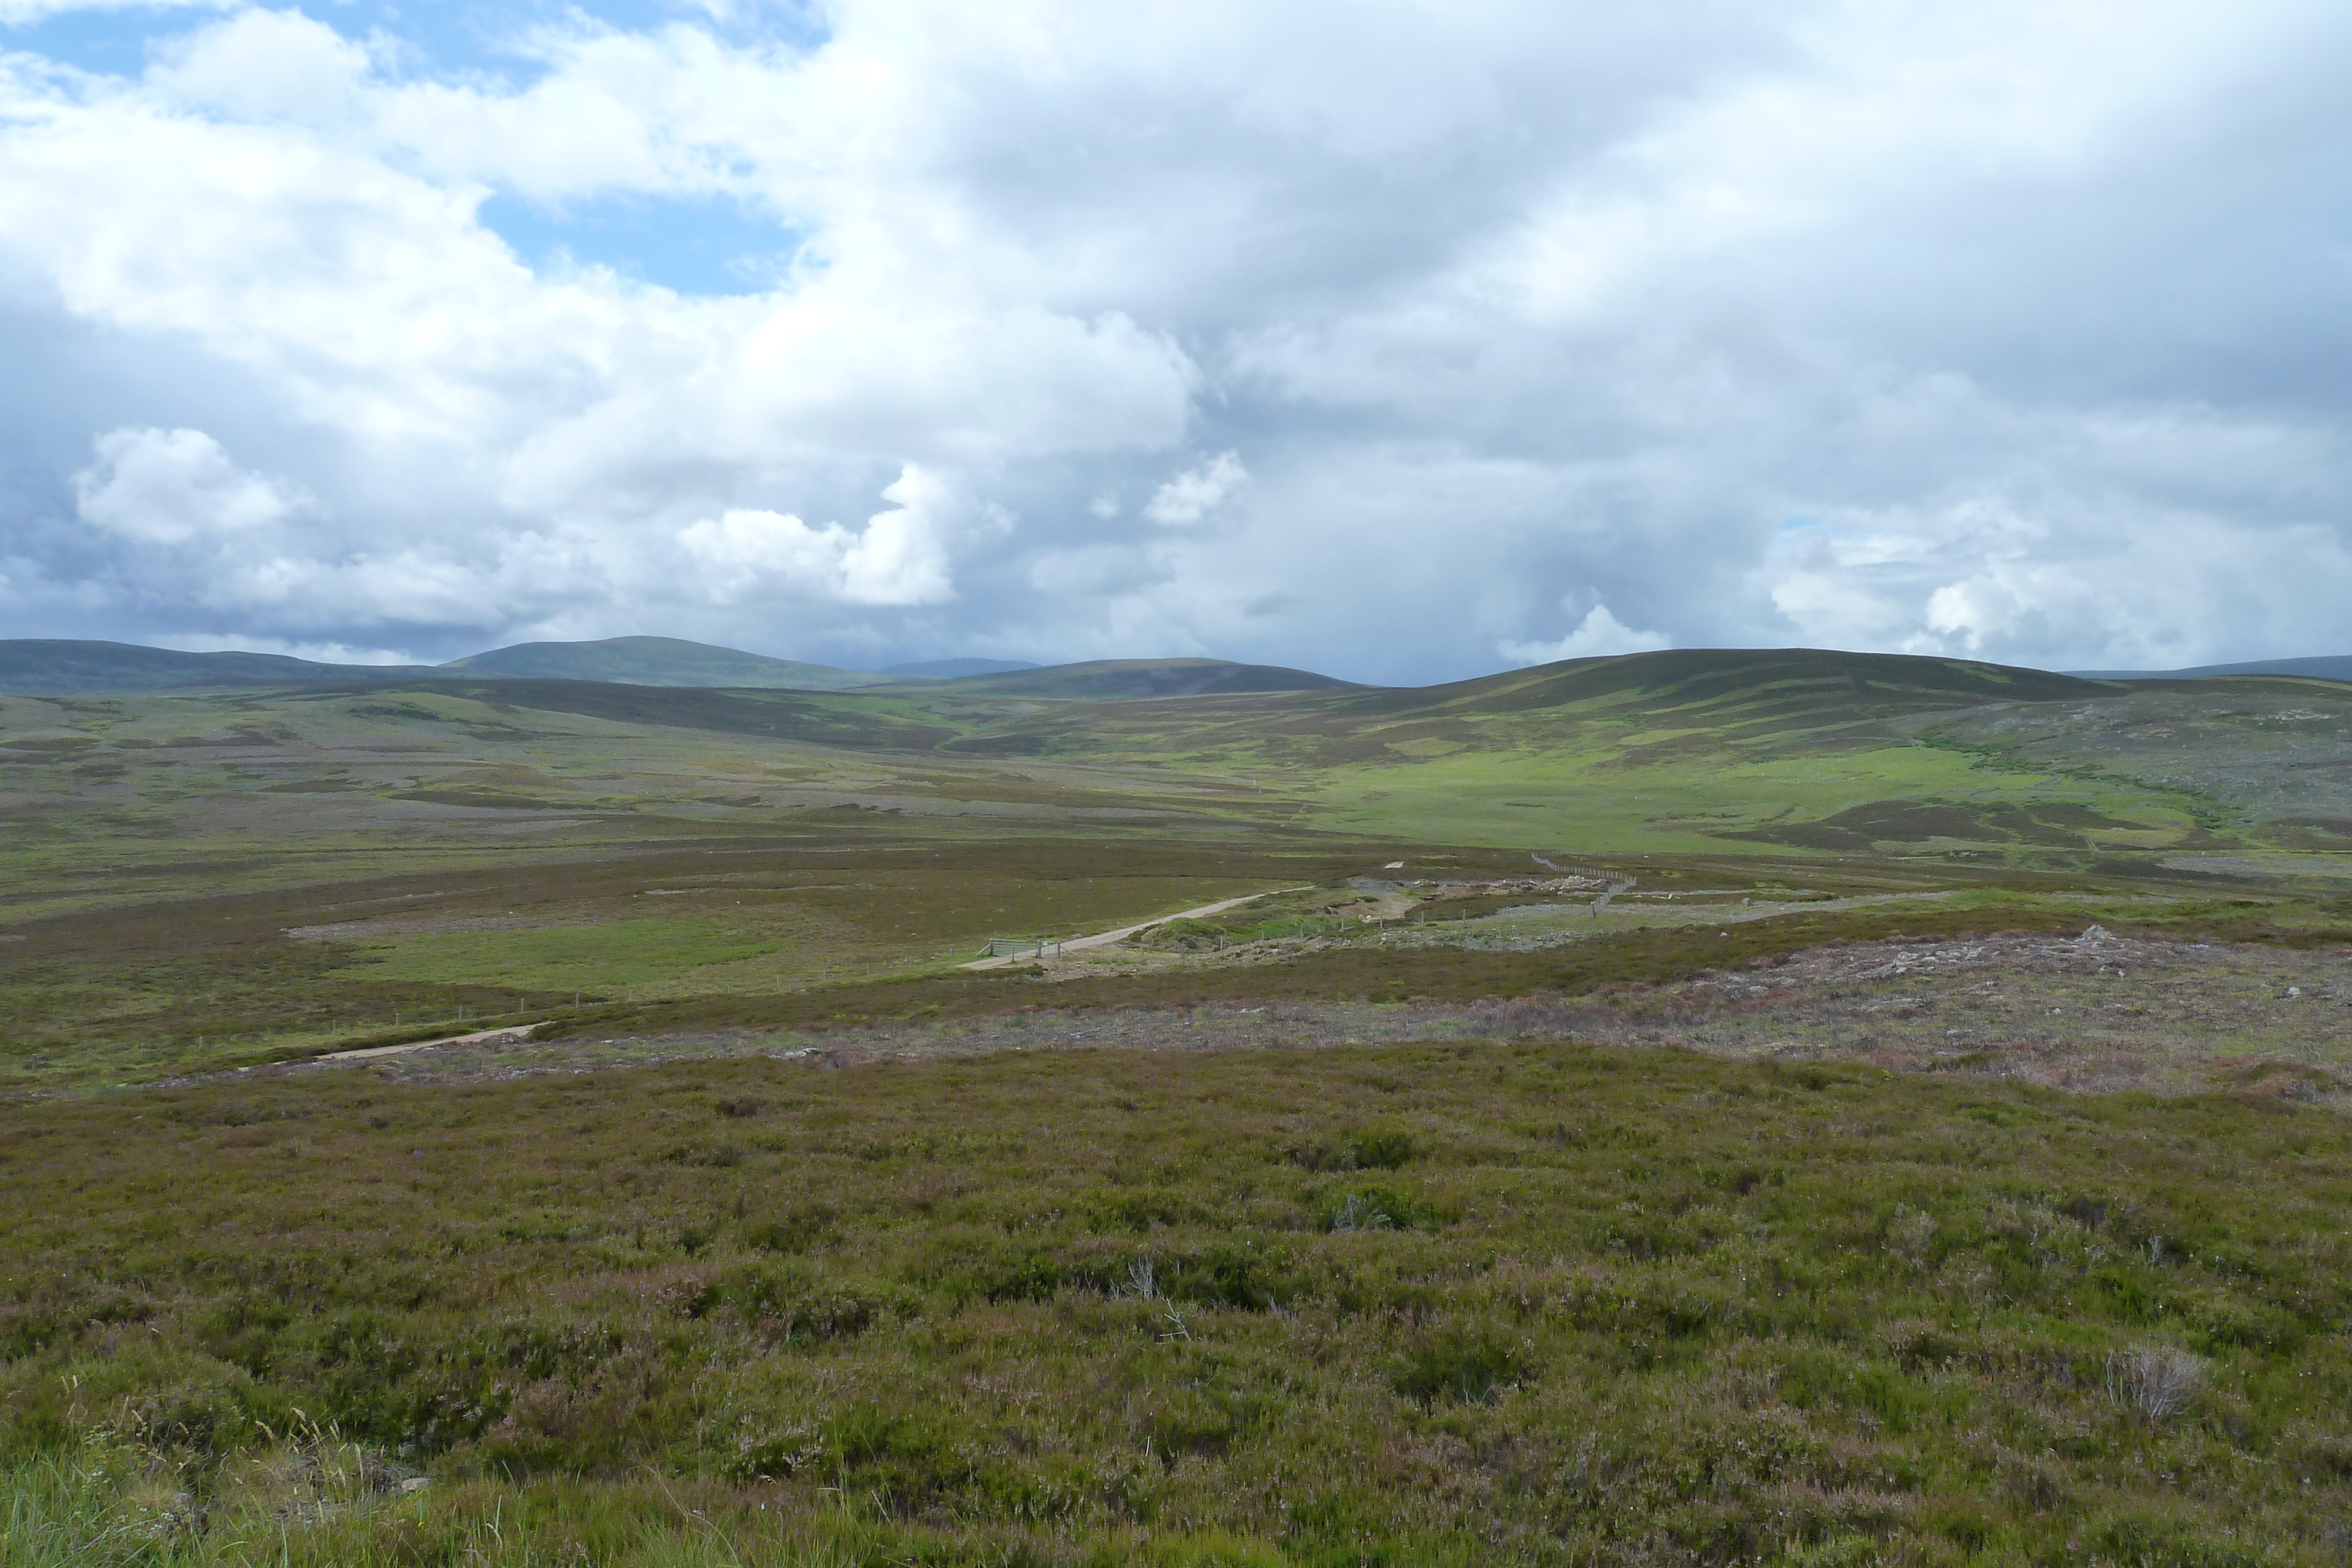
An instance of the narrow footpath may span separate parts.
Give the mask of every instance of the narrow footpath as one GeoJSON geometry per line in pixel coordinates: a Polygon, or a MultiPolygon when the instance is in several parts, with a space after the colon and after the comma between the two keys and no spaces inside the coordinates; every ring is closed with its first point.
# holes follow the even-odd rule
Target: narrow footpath
{"type": "MultiPolygon", "coordinates": [[[[1099,947],[1115,944],[1135,934],[1171,922],[1206,917],[1260,898],[1294,891],[1311,891],[1312,883],[1304,886],[1266,891],[1228,899],[1114,930],[1058,942],[1048,940],[1043,945],[1056,954],[1099,947]]],[[[959,966],[965,969],[987,969],[1032,961],[1038,956],[1033,951],[989,957],[959,966]]]]}

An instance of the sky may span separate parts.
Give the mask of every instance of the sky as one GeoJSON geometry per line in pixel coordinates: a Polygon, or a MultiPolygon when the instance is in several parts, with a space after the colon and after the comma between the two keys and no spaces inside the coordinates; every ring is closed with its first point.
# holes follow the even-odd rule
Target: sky
{"type": "Polygon", "coordinates": [[[2352,650],[2352,6],[2300,0],[1845,0],[1477,3],[619,0],[613,4],[0,0],[0,633],[433,662],[516,641],[661,633],[855,668],[956,655],[1039,661],[1213,654],[1402,685],[1664,646],[1829,646],[2074,668],[2151,668],[2352,650]]]}

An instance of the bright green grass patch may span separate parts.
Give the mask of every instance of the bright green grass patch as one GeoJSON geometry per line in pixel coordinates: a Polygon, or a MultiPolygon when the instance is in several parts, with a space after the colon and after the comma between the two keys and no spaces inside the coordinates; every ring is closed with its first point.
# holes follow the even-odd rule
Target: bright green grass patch
{"type": "Polygon", "coordinates": [[[574,987],[612,995],[669,984],[701,969],[772,956],[784,946],[785,938],[775,931],[705,919],[646,917],[614,919],[572,927],[414,934],[352,944],[373,956],[352,973],[373,980],[453,983],[553,989],[574,987]]]}
{"type": "Polygon", "coordinates": [[[1337,768],[1320,783],[1318,815],[1351,831],[1449,837],[1460,841],[1576,848],[1589,852],[1717,852],[1727,847],[1716,834],[1789,817],[1808,819],[1887,797],[1933,795],[2010,781],[1975,769],[1962,758],[1913,745],[1866,752],[1701,768],[1612,768],[1613,753],[1472,752],[1401,767],[1337,768]]]}
{"type": "Polygon", "coordinates": [[[1354,832],[1448,837],[1457,841],[1574,850],[1582,852],[1722,853],[1735,843],[1747,852],[1775,853],[1789,848],[1746,837],[1760,830],[1794,827],[1878,802],[1951,804],[1966,814],[2002,805],[2084,809],[2091,813],[2077,845],[2158,850],[2179,842],[2198,827],[2190,814],[2159,793],[2122,790],[2108,783],[1990,770],[1962,755],[1914,744],[1865,751],[1639,768],[1618,766],[1615,753],[1466,752],[1405,766],[1337,768],[1322,777],[1311,819],[1354,832]]]}

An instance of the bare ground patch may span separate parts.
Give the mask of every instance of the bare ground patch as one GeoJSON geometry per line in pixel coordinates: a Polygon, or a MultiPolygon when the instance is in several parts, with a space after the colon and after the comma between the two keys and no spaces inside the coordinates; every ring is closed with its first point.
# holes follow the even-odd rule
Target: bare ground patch
{"type": "MultiPolygon", "coordinates": [[[[1285,1003],[1097,1009],[1026,1008],[991,1017],[814,1033],[739,1030],[423,1049],[370,1064],[368,1070],[409,1082],[464,1082],[689,1059],[756,1054],[835,1067],[877,1058],[1073,1049],[1220,1051],[1438,1040],[1565,1040],[1685,1049],[1732,1058],[1857,1062],[1893,1071],[1985,1075],[2083,1092],[2244,1092],[2313,1103],[2352,1103],[2352,950],[2306,951],[2121,938],[2095,928],[2078,937],[2015,934],[1956,941],[1836,944],[1675,984],[1621,988],[1595,997],[1492,998],[1466,1004],[1285,1003]]],[[[303,1065],[257,1071],[309,1072],[338,1069],[303,1065]]]]}

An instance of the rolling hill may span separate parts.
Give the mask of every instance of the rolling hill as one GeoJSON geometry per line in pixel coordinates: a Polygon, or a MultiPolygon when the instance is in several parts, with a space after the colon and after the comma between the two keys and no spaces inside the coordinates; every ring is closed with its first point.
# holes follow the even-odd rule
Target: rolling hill
{"type": "Polygon", "coordinates": [[[594,642],[520,643],[436,665],[372,665],[323,663],[275,654],[241,652],[188,653],[109,642],[58,639],[0,639],[0,694],[82,694],[500,676],[675,687],[721,687],[833,691],[888,684],[891,677],[785,660],[670,638],[626,637],[594,642]]]}
{"type": "MultiPolygon", "coordinates": [[[[1924,656],[1815,650],[1678,650],[1569,662],[1427,688],[1363,688],[1302,673],[1207,660],[1108,663],[841,691],[646,686],[448,669],[340,685],[310,679],[280,695],[153,698],[162,707],[121,731],[129,740],[279,724],[312,753],[299,751],[270,789],[316,789],[318,809],[372,820],[375,771],[436,790],[432,758],[517,745],[514,796],[572,809],[602,798],[528,760],[551,747],[578,754],[574,767],[631,770],[654,756],[679,784],[629,784],[613,801],[655,795],[631,810],[773,822],[802,805],[910,812],[926,818],[1055,807],[1107,814],[1102,821],[1155,818],[1208,828],[1245,823],[1412,842],[1475,843],[1549,852],[1780,853],[1828,851],[1960,862],[2087,866],[2095,859],[2234,853],[2249,847],[2294,855],[2352,848],[2352,685],[2254,676],[2198,682],[2113,682],[1924,656]],[[373,758],[347,779],[307,779],[306,754],[373,758]]],[[[68,719],[26,717],[8,747],[29,761],[53,748],[77,765],[149,768],[110,747],[89,752],[68,719]]]]}
{"type": "MultiPolygon", "coordinates": [[[[1271,824],[1372,838],[1618,852],[1851,852],[1977,862],[2089,863],[2088,856],[2337,852],[2352,847],[2352,685],[2270,676],[2126,683],[1941,658],[1789,649],[1668,651],[1573,661],[1424,688],[1366,688],[1305,672],[1212,660],[1115,661],[832,691],[513,676],[479,659],[433,670],[345,672],[258,655],[153,655],[171,671],[251,670],[217,686],[284,685],[268,709],[320,747],[350,723],[404,729],[423,756],[455,745],[606,726],[613,758],[711,744],[730,752],[695,762],[688,773],[714,779],[752,768],[742,788],[698,787],[697,812],[770,810],[776,792],[758,779],[778,763],[819,780],[793,798],[933,815],[957,801],[1055,799],[1087,810],[1271,824]],[[761,747],[801,748],[793,758],[753,763],[761,747]]],[[[81,742],[37,729],[6,744],[32,750],[81,742]]],[[[641,678],[668,651],[657,643],[635,668],[641,678]]],[[[703,653],[688,643],[673,679],[703,653]]],[[[240,692],[237,714],[263,711],[240,692]]]]}
{"type": "Polygon", "coordinates": [[[415,679],[432,675],[431,666],[342,665],[275,654],[242,652],[189,653],[103,641],[53,639],[0,639],[0,694],[52,695],[191,689],[240,685],[415,679]]]}
{"type": "Polygon", "coordinates": [[[966,658],[949,658],[887,666],[878,673],[893,676],[920,679],[950,679],[1034,670],[1042,667],[1031,662],[966,658]]]}
{"type": "Polygon", "coordinates": [[[2091,678],[2178,681],[2242,675],[2273,675],[2352,682],[2352,655],[2284,658],[2194,667],[2167,671],[2118,671],[2074,672],[2091,678]]]}
{"type": "Polygon", "coordinates": [[[0,639],[0,695],[84,694],[365,681],[497,678],[592,682],[637,686],[842,692],[913,682],[949,684],[970,694],[1114,700],[1220,693],[1280,692],[1343,688],[1348,683],[1307,672],[1206,659],[1102,661],[1043,668],[1017,661],[949,659],[866,672],[783,659],[668,637],[629,636],[583,642],[534,642],[502,647],[436,665],[385,666],[329,664],[255,652],[194,653],[117,643],[60,639],[0,639]]]}
{"type": "Polygon", "coordinates": [[[1153,660],[1105,660],[955,678],[951,686],[960,695],[1111,701],[1175,697],[1362,689],[1339,679],[1305,671],[1205,658],[1176,658],[1153,660]]]}
{"type": "Polygon", "coordinates": [[[437,668],[467,675],[590,681],[634,685],[838,691],[887,684],[889,676],[777,658],[668,637],[628,636],[584,642],[536,642],[508,646],[445,664],[437,668]]]}
{"type": "Polygon", "coordinates": [[[956,694],[1065,699],[962,716],[978,729],[950,748],[1068,757],[1139,751],[1172,759],[1189,750],[1242,748],[1270,762],[1326,768],[1353,764],[1410,764],[1459,752],[1633,747],[1619,764],[1755,760],[1795,751],[1817,754],[1912,743],[1890,723],[1988,705],[2106,697],[2127,688],[2051,673],[1942,659],[1803,650],[1675,650],[1564,662],[1430,687],[1361,688],[1318,677],[1270,701],[1266,687],[1238,680],[1141,707],[1097,706],[1136,694],[1090,673],[1117,666],[1071,665],[1013,678],[953,682],[956,694]]]}

